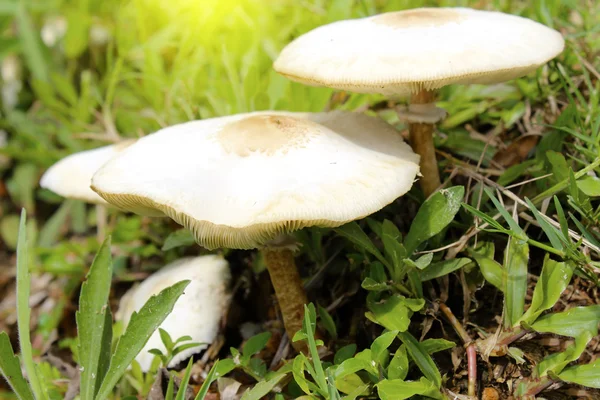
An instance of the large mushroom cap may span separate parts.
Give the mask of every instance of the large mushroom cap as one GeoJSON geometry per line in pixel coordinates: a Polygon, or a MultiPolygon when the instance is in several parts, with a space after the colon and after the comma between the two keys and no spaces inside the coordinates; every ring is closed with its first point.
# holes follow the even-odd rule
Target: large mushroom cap
{"type": "Polygon", "coordinates": [[[191,230],[200,244],[209,249],[221,247],[249,249],[258,247],[281,233],[295,230],[308,226],[334,227],[366,216],[382,208],[409,190],[418,172],[418,157],[402,139],[395,129],[380,119],[350,112],[304,113],[259,112],[195,121],[170,127],[143,138],[99,170],[93,178],[91,187],[105,199],[120,208],[143,214],[160,211],[191,230]]]}
{"type": "Polygon", "coordinates": [[[102,147],[95,149],[72,154],[62,159],[53,165],[45,172],[40,181],[40,187],[48,189],[64,197],[74,199],[81,200],[95,204],[106,204],[106,201],[96,194],[90,187],[92,177],[98,169],[113,157],[135,141],[133,140],[128,140],[117,144],[102,147]]]}
{"type": "MultiPolygon", "coordinates": [[[[191,336],[193,342],[204,343],[178,353],[172,360],[169,365],[171,367],[206,348],[217,336],[221,319],[225,313],[230,299],[228,288],[230,277],[230,273],[227,261],[220,256],[211,255],[180,259],[164,267],[127,292],[121,300],[116,319],[127,325],[133,313],[139,311],[152,295],[156,295],[164,289],[180,281],[188,279],[191,281],[184,293],[177,301],[172,311],[163,322],[160,327],[168,333],[174,341],[183,336],[191,336]]],[[[161,340],[159,331],[157,329],[136,358],[143,370],[148,371],[154,357],[148,350],[156,348],[166,354],[166,350],[161,340]]]]}
{"type": "Polygon", "coordinates": [[[465,8],[419,8],[403,11],[387,13],[360,19],[342,21],[319,27],[299,37],[284,48],[274,65],[276,71],[293,80],[310,85],[323,86],[364,93],[398,94],[403,95],[423,89],[432,90],[453,83],[477,83],[486,84],[502,82],[525,75],[556,56],[563,50],[564,41],[560,33],[541,24],[525,18],[498,12],[482,11],[465,8]]]}

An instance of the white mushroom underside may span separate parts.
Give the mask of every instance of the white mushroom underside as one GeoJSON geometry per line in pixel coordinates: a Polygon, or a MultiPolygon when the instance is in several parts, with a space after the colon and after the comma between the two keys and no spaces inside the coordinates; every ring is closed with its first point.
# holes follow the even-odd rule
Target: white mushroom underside
{"type": "Polygon", "coordinates": [[[532,20],[508,14],[462,8],[422,8],[378,15],[366,18],[342,21],[319,27],[297,38],[283,50],[274,64],[275,70],[291,79],[307,84],[367,93],[397,94],[403,95],[423,89],[436,89],[452,83],[474,83],[487,84],[501,82],[522,76],[534,70],[560,53],[565,45],[560,33],[532,20]]]}
{"type": "Polygon", "coordinates": [[[48,189],[64,197],[73,199],[82,200],[90,203],[99,204],[106,204],[106,201],[93,191],[90,187],[92,177],[99,168],[133,142],[131,140],[114,145],[106,146],[90,150],[72,154],[62,159],[53,165],[45,172],[40,181],[40,187],[48,189]]]}
{"type": "Polygon", "coordinates": [[[368,215],[382,208],[409,190],[418,172],[418,157],[402,139],[396,130],[380,119],[350,112],[336,112],[319,114],[260,112],[190,122],[165,129],[145,137],[103,167],[93,178],[93,188],[104,198],[121,208],[142,214],[151,215],[159,210],[194,232],[197,241],[205,247],[256,248],[281,232],[295,230],[307,226],[337,226],[368,215]]]}
{"type": "MultiPolygon", "coordinates": [[[[156,295],[162,290],[182,280],[191,280],[184,293],[177,301],[172,312],[166,318],[160,326],[163,330],[167,331],[174,341],[183,336],[192,336],[192,341],[204,344],[187,349],[176,355],[168,366],[173,367],[180,362],[204,349],[214,341],[219,330],[219,324],[228,306],[230,298],[228,291],[230,276],[227,260],[215,255],[209,255],[192,258],[181,259],[164,267],[146,279],[141,284],[130,289],[121,300],[116,318],[127,325],[134,311],[138,312],[151,296],[156,295]]],[[[147,351],[155,348],[167,353],[157,329],[136,358],[143,371],[148,371],[155,356],[147,351]]]]}

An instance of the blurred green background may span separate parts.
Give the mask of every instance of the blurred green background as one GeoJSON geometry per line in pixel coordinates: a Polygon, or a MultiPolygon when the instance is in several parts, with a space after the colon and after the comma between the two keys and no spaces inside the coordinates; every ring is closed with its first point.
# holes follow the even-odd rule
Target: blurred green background
{"type": "MultiPolygon", "coordinates": [[[[333,91],[325,88],[313,88],[291,82],[272,71],[271,64],[281,48],[299,35],[317,26],[337,20],[420,6],[464,6],[509,12],[529,17],[560,30],[567,40],[567,48],[560,58],[560,68],[545,67],[530,76],[505,85],[490,87],[452,86],[441,91],[441,105],[447,109],[450,117],[441,124],[440,147],[477,162],[485,147],[484,166],[496,150],[479,140],[473,140],[462,127],[469,120],[488,127],[503,123],[508,130],[526,113],[527,107],[546,103],[563,87],[580,83],[575,79],[590,79],[590,73],[581,65],[582,59],[595,63],[600,45],[600,6],[593,0],[546,0],[524,1],[498,0],[461,1],[299,0],[2,0],[0,4],[2,99],[0,114],[0,233],[7,250],[15,247],[18,209],[25,206],[30,216],[36,216],[40,226],[31,218],[31,231],[39,231],[38,245],[48,247],[70,232],[85,233],[94,218],[81,202],[63,201],[51,192],[39,189],[38,179],[46,168],[68,154],[119,140],[123,137],[136,137],[182,121],[264,109],[318,111],[327,108],[364,109],[384,98],[376,96],[356,95],[332,97],[333,91]],[[65,229],[65,220],[72,224],[65,229]]],[[[578,107],[586,107],[583,115],[594,116],[598,106],[597,90],[578,107]]],[[[123,228],[134,236],[141,222],[136,218],[130,227],[123,228]]],[[[584,130],[590,123],[590,117],[572,122],[584,130]]],[[[390,122],[397,123],[393,113],[382,113],[390,122]]],[[[156,254],[157,250],[151,247],[145,255],[156,254]]]]}

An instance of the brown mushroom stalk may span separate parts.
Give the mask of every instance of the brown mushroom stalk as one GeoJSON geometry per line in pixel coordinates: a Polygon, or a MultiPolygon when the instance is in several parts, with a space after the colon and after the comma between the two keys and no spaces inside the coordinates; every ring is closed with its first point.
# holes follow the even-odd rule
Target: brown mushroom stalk
{"type": "MultiPolygon", "coordinates": [[[[437,190],[441,184],[435,152],[435,148],[433,138],[434,124],[421,122],[411,122],[409,126],[410,140],[411,146],[416,153],[420,155],[420,169],[422,177],[420,180],[420,184],[426,198],[437,190]]],[[[421,90],[411,96],[411,104],[428,104],[434,102],[435,92],[425,90],[421,90]]]]}
{"type": "Polygon", "coordinates": [[[97,230],[96,235],[99,242],[103,241],[106,235],[107,218],[108,218],[106,205],[98,204],[96,206],[96,225],[97,230]]]}
{"type": "Polygon", "coordinates": [[[303,320],[304,310],[304,305],[308,303],[307,297],[304,289],[303,284],[294,260],[293,250],[288,246],[269,245],[262,249],[262,253],[272,282],[279,305],[285,328],[289,339],[293,346],[298,351],[302,351],[304,347],[302,342],[292,342],[295,333],[301,329],[303,320]]]}

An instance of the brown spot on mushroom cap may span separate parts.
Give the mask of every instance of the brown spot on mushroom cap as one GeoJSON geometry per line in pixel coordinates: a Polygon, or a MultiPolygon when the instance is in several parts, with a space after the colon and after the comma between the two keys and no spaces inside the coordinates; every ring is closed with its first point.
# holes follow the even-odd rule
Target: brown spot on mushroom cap
{"type": "Polygon", "coordinates": [[[443,8],[421,8],[395,12],[385,13],[372,18],[373,22],[395,28],[404,28],[441,26],[450,23],[458,22],[466,18],[458,12],[451,9],[443,8]]]}
{"type": "Polygon", "coordinates": [[[218,141],[227,153],[232,153],[245,158],[253,153],[261,153],[267,155],[272,155],[276,153],[285,154],[289,149],[301,147],[309,141],[312,136],[316,135],[315,128],[318,132],[319,125],[310,121],[286,116],[259,115],[226,124],[218,134],[218,141]]]}

